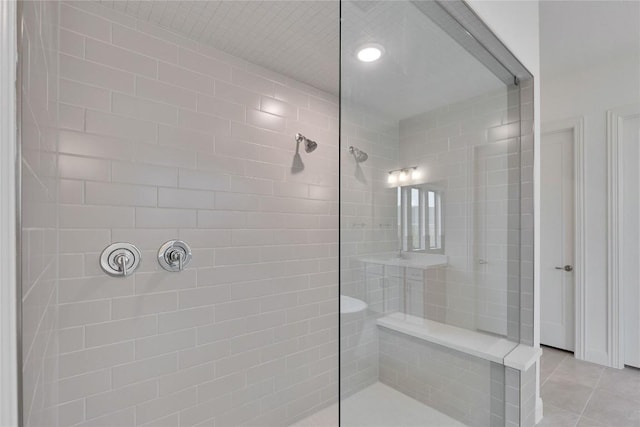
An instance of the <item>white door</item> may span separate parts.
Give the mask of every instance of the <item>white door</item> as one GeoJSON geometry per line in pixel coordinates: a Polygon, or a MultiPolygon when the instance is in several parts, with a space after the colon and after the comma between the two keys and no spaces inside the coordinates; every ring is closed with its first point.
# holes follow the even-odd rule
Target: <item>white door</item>
{"type": "Polygon", "coordinates": [[[640,204],[640,175],[638,166],[640,162],[640,117],[625,118],[622,122],[622,136],[620,149],[621,185],[619,193],[620,197],[622,219],[621,248],[620,257],[621,269],[619,275],[624,301],[624,327],[624,352],[625,364],[640,367],[640,204]]]}
{"type": "Polygon", "coordinates": [[[541,216],[540,220],[541,244],[541,276],[540,280],[541,294],[540,298],[541,340],[542,344],[573,351],[575,343],[574,323],[575,319],[574,293],[575,277],[573,270],[574,260],[574,139],[572,130],[567,130],[543,134],[541,144],[541,216]]]}

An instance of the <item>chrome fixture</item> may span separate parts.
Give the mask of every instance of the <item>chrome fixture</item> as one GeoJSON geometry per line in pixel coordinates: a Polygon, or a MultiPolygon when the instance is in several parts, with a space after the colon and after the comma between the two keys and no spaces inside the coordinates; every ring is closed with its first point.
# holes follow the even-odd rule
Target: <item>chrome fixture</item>
{"type": "Polygon", "coordinates": [[[388,173],[391,174],[398,172],[403,173],[401,172],[407,173],[411,172],[409,171],[417,170],[417,166],[413,166],[409,167],[401,168],[399,169],[389,170],[388,173]]]}
{"type": "Polygon", "coordinates": [[[314,141],[309,139],[303,135],[299,133],[297,133],[295,138],[297,143],[300,144],[300,143],[304,143],[306,152],[309,153],[313,152],[317,147],[318,146],[317,142],[314,141]]]}
{"type": "Polygon", "coordinates": [[[365,152],[353,146],[349,146],[349,152],[353,155],[357,163],[365,162],[368,158],[368,154],[365,152]]]}
{"type": "Polygon", "coordinates": [[[118,243],[113,243],[103,250],[100,260],[100,264],[104,272],[113,277],[125,277],[130,275],[138,268],[141,258],[141,253],[133,244],[120,242],[118,243]]]}
{"type": "Polygon", "coordinates": [[[178,240],[171,240],[164,243],[160,248],[158,252],[158,261],[161,267],[166,270],[172,272],[178,272],[183,270],[188,265],[192,258],[191,248],[185,242],[178,240]]]}
{"type": "Polygon", "coordinates": [[[417,166],[411,166],[398,169],[390,170],[388,172],[388,183],[391,184],[401,183],[420,178],[421,176],[417,169],[417,166]]]}

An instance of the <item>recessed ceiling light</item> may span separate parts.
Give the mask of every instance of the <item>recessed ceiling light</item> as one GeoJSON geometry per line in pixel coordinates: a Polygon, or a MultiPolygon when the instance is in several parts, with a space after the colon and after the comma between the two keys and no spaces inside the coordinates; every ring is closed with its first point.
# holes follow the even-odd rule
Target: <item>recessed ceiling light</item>
{"type": "Polygon", "coordinates": [[[379,59],[384,53],[384,49],[381,45],[373,43],[369,43],[361,46],[358,50],[357,55],[358,59],[363,62],[373,62],[379,59]]]}

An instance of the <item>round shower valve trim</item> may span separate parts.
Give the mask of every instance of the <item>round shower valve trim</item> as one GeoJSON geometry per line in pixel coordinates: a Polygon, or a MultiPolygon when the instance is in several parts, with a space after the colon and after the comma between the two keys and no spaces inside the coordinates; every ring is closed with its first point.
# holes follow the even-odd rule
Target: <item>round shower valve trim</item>
{"type": "Polygon", "coordinates": [[[158,261],[161,267],[166,270],[172,272],[178,272],[183,270],[188,265],[192,258],[191,250],[188,244],[179,240],[172,240],[164,243],[158,251],[158,261]]]}
{"type": "Polygon", "coordinates": [[[135,246],[129,243],[119,242],[110,245],[104,249],[101,255],[100,262],[102,268],[105,273],[114,277],[125,277],[130,275],[138,268],[141,258],[141,253],[135,246]]]}

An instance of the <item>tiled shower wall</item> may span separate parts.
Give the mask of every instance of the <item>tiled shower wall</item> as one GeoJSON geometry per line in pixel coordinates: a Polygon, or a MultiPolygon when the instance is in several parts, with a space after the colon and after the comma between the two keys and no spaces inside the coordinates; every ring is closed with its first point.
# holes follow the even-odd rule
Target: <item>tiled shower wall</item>
{"type": "MultiPolygon", "coordinates": [[[[469,426],[488,427],[505,426],[505,367],[502,365],[382,327],[379,330],[380,354],[380,381],[449,416],[469,426]]],[[[508,390],[510,399],[519,397],[518,389],[508,390]]]]}
{"type": "Polygon", "coordinates": [[[57,36],[58,6],[56,2],[39,1],[19,2],[21,10],[19,59],[21,100],[20,110],[21,122],[21,199],[22,313],[22,377],[23,399],[22,415],[26,426],[55,426],[56,389],[53,383],[56,373],[57,336],[55,332],[57,311],[57,220],[56,209],[57,187],[56,179],[57,171],[56,153],[57,139],[57,95],[58,67],[57,58],[58,40],[57,36]]]}
{"type": "Polygon", "coordinates": [[[341,315],[341,398],[346,397],[378,381],[378,345],[376,319],[384,313],[384,299],[391,286],[377,277],[367,273],[367,268],[360,258],[372,254],[397,251],[398,246],[396,204],[396,189],[386,188],[387,171],[396,168],[398,163],[398,122],[358,106],[349,105],[343,99],[341,139],[341,247],[341,293],[365,301],[369,308],[364,312],[341,315]],[[368,160],[358,164],[348,150],[351,145],[368,153],[368,160]]]}
{"type": "Polygon", "coordinates": [[[59,397],[60,425],[241,425],[284,426],[338,399],[338,269],[338,106],[336,97],[88,1],[61,4],[60,57],[60,270],[60,316],[59,397]],[[135,274],[125,279],[107,277],[99,268],[99,254],[109,243],[120,241],[133,243],[141,249],[143,260],[135,274]],[[185,240],[193,248],[193,261],[184,272],[170,273],[158,268],[157,249],[169,238],[185,240]],[[300,132],[319,143],[316,151],[295,156],[295,133],[300,132]]]}
{"type": "Polygon", "coordinates": [[[519,296],[519,314],[518,318],[520,343],[527,345],[534,346],[534,197],[534,87],[533,78],[520,82],[520,114],[521,118],[520,127],[521,154],[520,158],[521,164],[520,213],[520,263],[519,267],[520,275],[519,295],[513,297],[509,305],[515,305],[519,296]]]}
{"type": "Polygon", "coordinates": [[[520,179],[520,160],[517,122],[520,118],[517,91],[503,89],[494,91],[400,121],[400,163],[404,166],[417,165],[422,175],[421,181],[444,190],[444,251],[448,258],[448,267],[429,269],[425,286],[425,317],[472,330],[481,330],[511,337],[514,341],[518,342],[518,289],[519,271],[511,271],[511,261],[519,258],[518,224],[511,223],[519,209],[520,179]]]}

